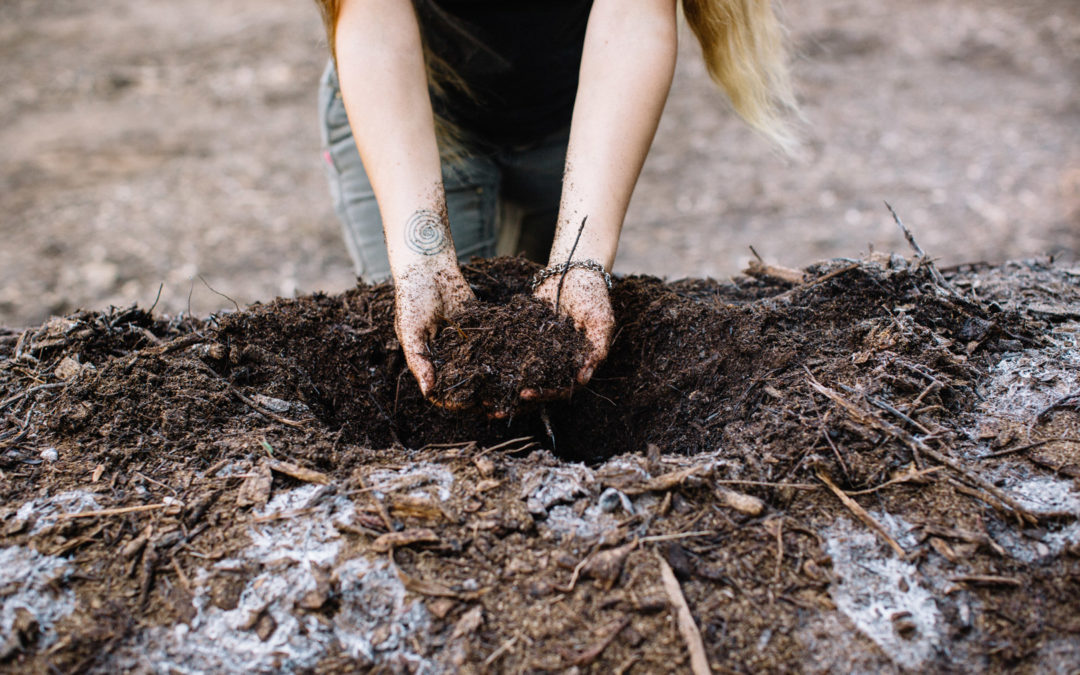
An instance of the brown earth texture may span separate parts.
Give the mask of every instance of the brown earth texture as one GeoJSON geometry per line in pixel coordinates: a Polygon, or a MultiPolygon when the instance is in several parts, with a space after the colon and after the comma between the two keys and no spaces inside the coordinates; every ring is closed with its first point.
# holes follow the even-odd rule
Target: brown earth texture
{"type": "Polygon", "coordinates": [[[314,4],[226,0],[0,2],[0,481],[0,672],[309,673],[1080,672],[1080,5],[1073,0],[828,0],[784,2],[805,139],[798,158],[781,158],[730,114],[683,30],[674,85],[623,229],[612,297],[617,325],[610,355],[586,387],[573,384],[582,337],[526,296],[533,265],[511,258],[472,262],[463,271],[481,303],[447,321],[430,345],[439,376],[436,404],[421,397],[392,330],[392,287],[354,284],[321,167],[315,92],[327,55],[314,4]],[[908,243],[882,201],[893,203],[933,260],[908,243]],[[523,387],[557,394],[558,401],[521,400],[523,387]]]}
{"type": "MultiPolygon", "coordinates": [[[[0,528],[2,670],[36,672],[687,672],[697,657],[719,672],[962,671],[1073,672],[1080,657],[1080,366],[1080,269],[1046,261],[937,270],[925,257],[831,260],[797,271],[760,264],[732,282],[621,277],[611,292],[618,326],[610,357],[573,396],[495,420],[478,410],[450,411],[425,401],[406,368],[392,329],[392,288],[385,285],[279,300],[197,319],[169,319],[135,307],[78,313],[0,337],[0,528]]],[[[515,258],[467,265],[465,274],[482,304],[511,305],[526,292],[535,266],[515,258]]]]}

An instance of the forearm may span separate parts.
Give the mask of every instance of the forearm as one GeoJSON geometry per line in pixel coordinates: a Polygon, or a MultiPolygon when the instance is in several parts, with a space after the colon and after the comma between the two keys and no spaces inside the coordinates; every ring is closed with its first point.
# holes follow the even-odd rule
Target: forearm
{"type": "Polygon", "coordinates": [[[391,267],[395,277],[415,263],[454,262],[456,258],[446,219],[440,163],[417,20],[410,0],[349,0],[343,4],[336,29],[336,55],[342,94],[356,143],[380,208],[391,267]]]}
{"type": "Polygon", "coordinates": [[[673,77],[677,44],[674,0],[596,0],[585,35],[577,97],[573,110],[561,206],[549,264],[567,261],[583,217],[589,217],[573,259],[595,259],[609,269],[614,261],[624,216],[657,127],[673,77]]]}
{"type": "Polygon", "coordinates": [[[573,115],[560,213],[550,264],[567,261],[583,218],[589,217],[574,256],[575,260],[595,259],[609,269],[614,261],[619,236],[629,201],[657,127],[672,80],[677,50],[675,0],[597,0],[593,6],[586,34],[577,95],[573,115]]]}

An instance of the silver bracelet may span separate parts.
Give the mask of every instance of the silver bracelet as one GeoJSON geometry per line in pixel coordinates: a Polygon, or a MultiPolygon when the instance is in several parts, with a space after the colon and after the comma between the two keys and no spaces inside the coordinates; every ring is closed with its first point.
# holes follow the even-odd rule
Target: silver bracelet
{"type": "Polygon", "coordinates": [[[534,275],[531,284],[532,289],[536,290],[543,282],[552,277],[560,275],[565,273],[572,269],[585,269],[600,273],[609,291],[612,287],[612,281],[611,276],[606,270],[603,265],[595,260],[584,260],[570,261],[554,265],[541,270],[534,275]]]}

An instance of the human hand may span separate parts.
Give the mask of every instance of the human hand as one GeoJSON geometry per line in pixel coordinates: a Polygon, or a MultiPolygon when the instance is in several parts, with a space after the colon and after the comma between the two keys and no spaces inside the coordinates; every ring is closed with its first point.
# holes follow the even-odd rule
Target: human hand
{"type": "Polygon", "coordinates": [[[462,307],[465,302],[476,299],[474,294],[463,277],[455,261],[435,261],[428,259],[413,265],[395,278],[395,329],[409,368],[416,379],[424,396],[428,397],[436,381],[435,369],[428,355],[427,342],[434,338],[440,321],[462,307]]]}
{"type": "MultiPolygon", "coordinates": [[[[589,348],[585,362],[577,375],[577,383],[585,385],[591,378],[595,369],[607,356],[614,329],[614,316],[605,277],[593,269],[573,268],[567,272],[559,295],[560,274],[545,279],[534,291],[535,297],[549,304],[558,314],[569,316],[577,329],[584,332],[589,348]]],[[[565,396],[566,391],[552,392],[540,392],[533,390],[526,390],[520,393],[523,399],[560,398],[565,396]]]]}

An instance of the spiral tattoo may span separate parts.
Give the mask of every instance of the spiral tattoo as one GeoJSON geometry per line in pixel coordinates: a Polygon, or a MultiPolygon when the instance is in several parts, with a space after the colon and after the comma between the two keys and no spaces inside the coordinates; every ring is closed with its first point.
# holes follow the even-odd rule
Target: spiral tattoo
{"type": "Polygon", "coordinates": [[[429,256],[435,255],[443,251],[449,246],[450,240],[447,235],[445,223],[437,212],[426,209],[415,211],[407,222],[405,232],[405,240],[408,247],[419,254],[429,256]]]}

